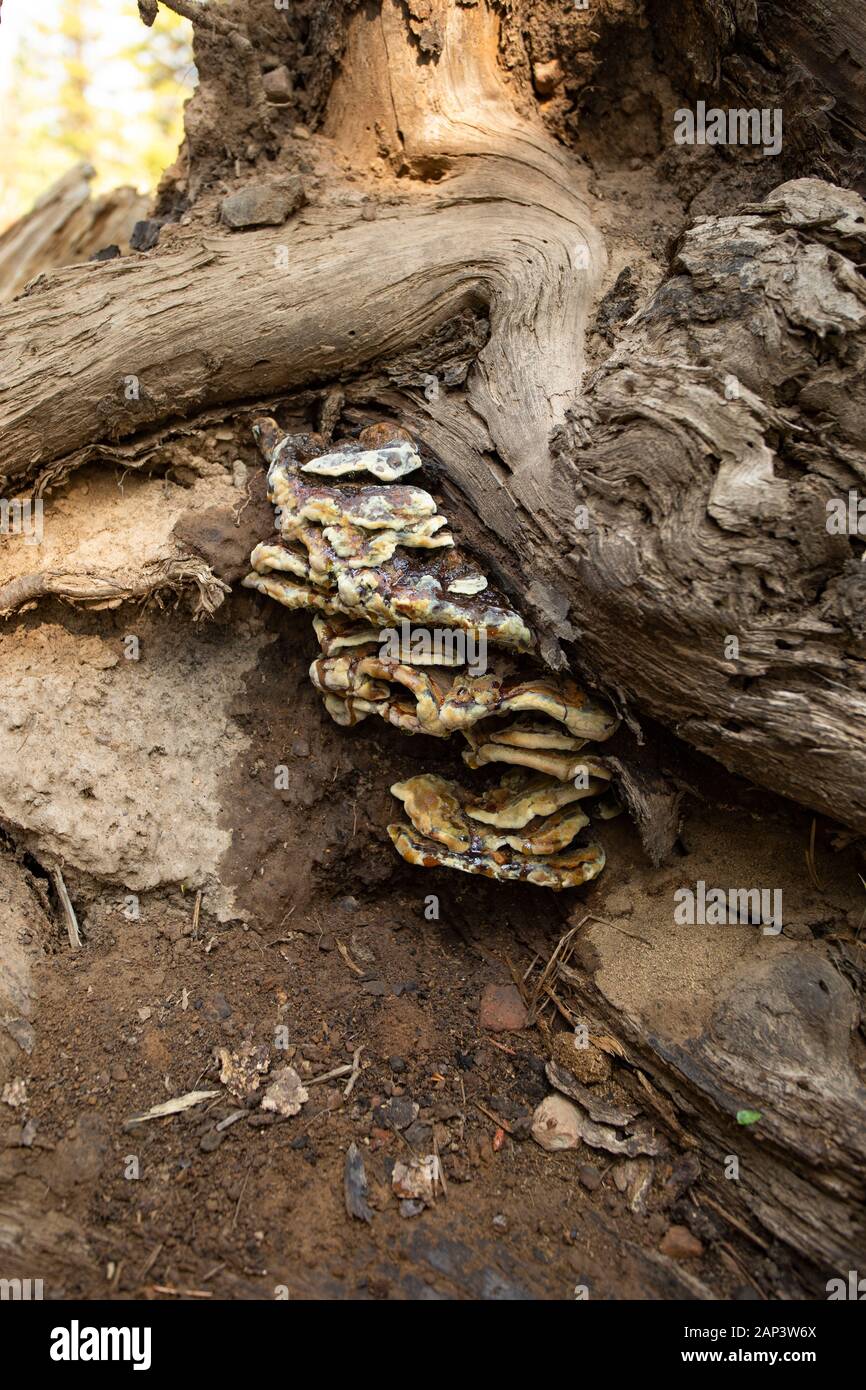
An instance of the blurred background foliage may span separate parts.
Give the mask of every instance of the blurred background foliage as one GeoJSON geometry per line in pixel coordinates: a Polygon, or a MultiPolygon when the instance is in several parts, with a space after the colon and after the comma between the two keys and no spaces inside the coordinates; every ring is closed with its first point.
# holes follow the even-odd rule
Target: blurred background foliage
{"type": "Polygon", "coordinates": [[[191,24],[162,8],[151,30],[140,22],[136,0],[4,0],[0,25],[0,110],[4,137],[0,145],[0,229],[28,210],[51,183],[82,159],[95,168],[94,193],[128,183],[143,191],[153,190],[163,169],[174,161],[182,135],[183,106],[195,87],[191,24]]]}

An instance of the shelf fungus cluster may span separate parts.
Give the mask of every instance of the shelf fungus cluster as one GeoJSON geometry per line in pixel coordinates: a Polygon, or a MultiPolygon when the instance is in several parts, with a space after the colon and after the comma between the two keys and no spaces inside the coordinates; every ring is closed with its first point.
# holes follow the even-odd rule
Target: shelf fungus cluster
{"type": "Polygon", "coordinates": [[[422,461],[411,437],[397,425],[379,424],[363,429],[357,439],[329,445],[317,434],[285,434],[272,419],[257,419],[252,430],[269,465],[268,494],[276,509],[276,538],[256,545],[245,583],[291,609],[310,608],[321,652],[309,673],[334,721],[349,728],[374,714],[404,732],[446,739],[457,733],[465,743],[462,759],[470,770],[503,764],[497,786],[472,792],[455,782],[425,772],[391,787],[409,819],[388,826],[389,837],[404,860],[425,867],[443,866],[506,881],[523,881],[559,890],[596,878],[605,864],[603,850],[582,836],[590,821],[583,804],[592,797],[597,819],[615,815],[619,809],[605,760],[586,750],[614,734],[617,720],[570,679],[532,673],[533,635],[521,616],[456,543],[432,495],[416,484],[422,461]]]}

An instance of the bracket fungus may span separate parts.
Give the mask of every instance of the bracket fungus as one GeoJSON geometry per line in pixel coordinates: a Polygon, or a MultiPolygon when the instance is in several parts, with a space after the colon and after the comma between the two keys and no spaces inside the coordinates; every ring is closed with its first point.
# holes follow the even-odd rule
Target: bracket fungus
{"type": "Polygon", "coordinates": [[[355,439],[330,443],[317,434],[285,434],[274,420],[261,418],[252,429],[268,465],[268,495],[276,510],[277,538],[256,545],[244,584],[293,609],[310,608],[321,652],[309,674],[334,722],[349,728],[374,714],[407,734],[464,738],[463,762],[471,769],[507,764],[497,785],[476,792],[428,772],[395,784],[391,789],[409,819],[387,826],[390,839],[406,862],[425,867],[446,867],[510,882],[524,881],[558,890],[587,882],[601,873],[605,860],[601,846],[576,839],[590,822],[581,802],[598,796],[598,819],[606,819],[620,810],[605,760],[584,750],[613,736],[619,721],[570,679],[530,671],[535,641],[522,616],[458,546],[432,494],[403,478],[425,466],[414,440],[401,427],[385,423],[369,426],[355,439]]]}

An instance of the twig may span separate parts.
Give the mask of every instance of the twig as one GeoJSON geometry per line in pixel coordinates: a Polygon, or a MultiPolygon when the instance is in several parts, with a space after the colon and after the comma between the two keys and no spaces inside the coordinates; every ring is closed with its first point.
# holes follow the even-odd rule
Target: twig
{"type": "Polygon", "coordinates": [[[342,1065],[327,1072],[316,1076],[312,1078],[303,1080],[303,1086],[308,1087],[347,1075],[353,1071],[353,1064],[348,1063],[342,1065]]]}
{"type": "Polygon", "coordinates": [[[164,1247],[165,1242],[160,1242],[156,1247],[148,1258],[139,1276],[139,1282],[143,1281],[152,1269],[164,1247]]]}
{"type": "Polygon", "coordinates": [[[202,899],[202,890],[197,890],[193,913],[192,928],[192,937],[197,940],[198,937],[199,922],[202,899]]]}
{"type": "Polygon", "coordinates": [[[241,1188],[232,1220],[230,1230],[235,1230],[241,1204],[252,1169],[252,1164],[247,1170],[241,1188]]]}
{"type": "Polygon", "coordinates": [[[719,1240],[718,1247],[723,1258],[728,1261],[738,1275],[746,1280],[755,1290],[762,1300],[766,1300],[766,1295],[760,1288],[743,1265],[738,1261],[734,1252],[727,1243],[719,1240]]]}
{"type": "Polygon", "coordinates": [[[222,1132],[234,1124],[249,1112],[245,1110],[235,1110],[222,1120],[218,1122],[215,1128],[218,1132],[222,1132]]]}
{"type": "Polygon", "coordinates": [[[363,1047],[358,1047],[353,1054],[352,1073],[346,1086],[343,1093],[344,1099],[348,1099],[352,1091],[357,1080],[361,1074],[360,1061],[360,1057],[363,1047]]]}
{"type": "Polygon", "coordinates": [[[746,1226],[723,1208],[711,1197],[704,1191],[698,1200],[699,1205],[705,1202],[742,1234],[765,1251],[769,1251],[769,1245],[746,1226]]]}
{"type": "Polygon", "coordinates": [[[213,1298],[213,1292],[211,1291],[188,1289],[164,1285],[152,1285],[151,1287],[155,1292],[173,1296],[177,1296],[193,1298],[213,1298]]]}
{"type": "Polygon", "coordinates": [[[338,939],[336,939],[336,945],[341,956],[348,967],[358,976],[363,978],[365,971],[358,966],[351,958],[347,949],[343,943],[338,939]]]}
{"type": "Polygon", "coordinates": [[[60,868],[54,868],[52,874],[65,919],[70,945],[74,949],[80,949],[83,945],[76,916],[60,868]]]}
{"type": "Polygon", "coordinates": [[[513,1134],[513,1128],[508,1122],[478,1101],[473,1102],[479,1110],[483,1113],[499,1127],[505,1130],[508,1134],[513,1134]]]}
{"type": "Polygon", "coordinates": [[[438,1143],[434,1129],[433,1142],[433,1146],[436,1163],[436,1175],[442,1187],[443,1195],[447,1201],[448,1195],[448,1188],[443,1166],[441,1160],[438,1143]]]}

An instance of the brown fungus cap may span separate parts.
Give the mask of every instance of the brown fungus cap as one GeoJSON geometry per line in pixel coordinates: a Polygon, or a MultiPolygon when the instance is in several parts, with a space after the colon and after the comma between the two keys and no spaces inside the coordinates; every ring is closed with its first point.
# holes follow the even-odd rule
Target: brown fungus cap
{"type": "Polygon", "coordinates": [[[455,783],[432,774],[422,774],[391,786],[392,795],[401,800],[415,830],[457,852],[491,852],[507,847],[526,855],[547,855],[563,851],[590,821],[578,805],[567,807],[547,817],[535,817],[522,831],[500,831],[472,820],[465,808],[475,800],[474,794],[455,783]]]}
{"type": "Polygon", "coordinates": [[[410,825],[394,823],[388,826],[388,833],[398,852],[408,863],[424,868],[445,867],[508,882],[526,882],[558,891],[582,884],[596,877],[604,867],[604,852],[599,845],[575,846],[559,854],[548,856],[524,856],[509,850],[461,853],[453,851],[423,835],[410,825]]]}

